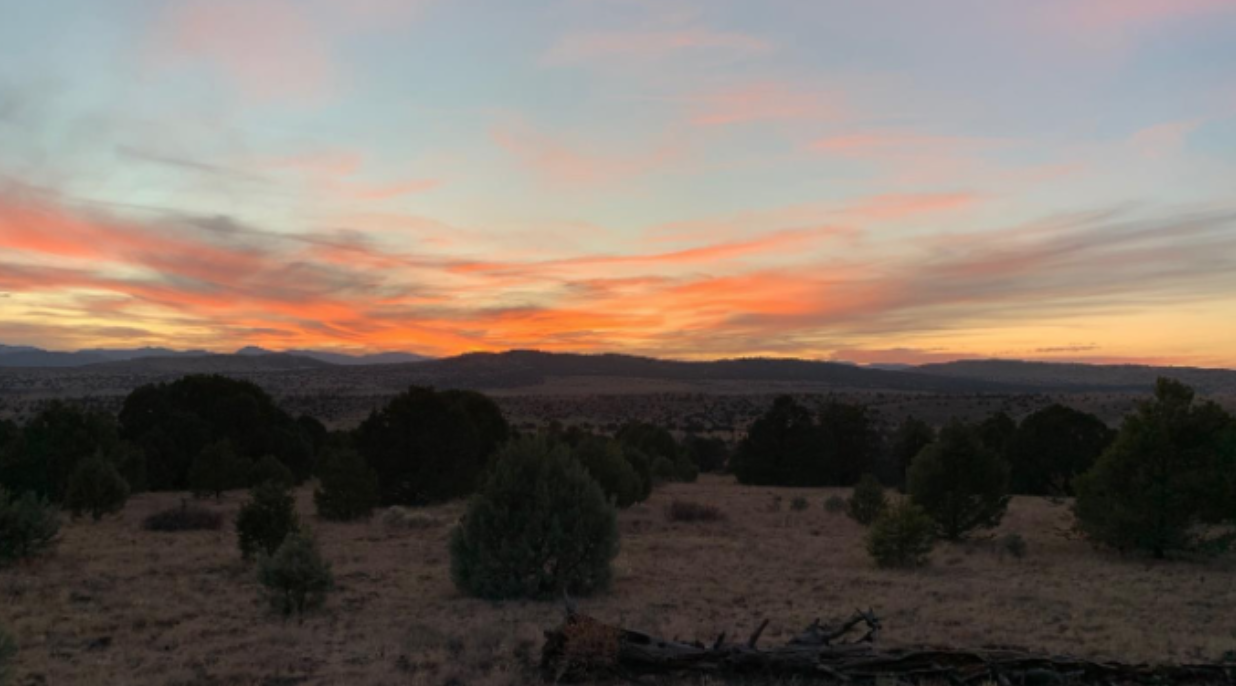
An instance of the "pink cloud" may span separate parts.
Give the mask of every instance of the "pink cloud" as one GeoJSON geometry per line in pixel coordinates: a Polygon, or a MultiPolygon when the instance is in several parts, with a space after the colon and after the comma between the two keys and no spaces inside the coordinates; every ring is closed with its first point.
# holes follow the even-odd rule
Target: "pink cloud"
{"type": "Polygon", "coordinates": [[[496,128],[491,134],[494,141],[549,185],[567,187],[584,187],[614,184],[639,176],[666,169],[680,162],[685,156],[685,148],[681,142],[667,140],[646,151],[618,152],[572,143],[523,127],[507,127],[496,128]]]}
{"type": "Polygon", "coordinates": [[[1184,146],[1189,135],[1201,125],[1202,121],[1198,119],[1192,119],[1163,123],[1139,130],[1132,135],[1130,141],[1135,150],[1143,156],[1151,158],[1161,158],[1181,150],[1184,146]]]}
{"type": "Polygon", "coordinates": [[[330,95],[340,82],[341,63],[337,52],[340,43],[356,34],[399,26],[414,17],[427,0],[195,0],[170,3],[154,23],[151,58],[160,66],[203,65],[213,69],[248,98],[259,100],[320,100],[330,95]]]}
{"type": "Polygon", "coordinates": [[[752,122],[803,119],[827,120],[836,118],[841,110],[840,98],[797,88],[782,82],[760,82],[705,94],[693,98],[691,104],[691,122],[697,125],[708,126],[739,124],[752,122]]]}
{"type": "Polygon", "coordinates": [[[691,28],[660,31],[623,31],[574,33],[563,37],[544,55],[544,62],[553,65],[569,64],[600,59],[616,58],[644,60],[656,60],[682,51],[713,51],[747,53],[758,53],[771,49],[770,43],[758,38],[737,32],[722,32],[704,28],[691,28]]]}

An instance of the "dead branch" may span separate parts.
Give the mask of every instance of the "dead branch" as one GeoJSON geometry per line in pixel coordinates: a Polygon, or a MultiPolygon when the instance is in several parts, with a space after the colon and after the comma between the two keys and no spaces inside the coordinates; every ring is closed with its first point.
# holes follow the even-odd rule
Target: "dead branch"
{"type": "Polygon", "coordinates": [[[882,625],[873,610],[860,611],[831,627],[817,620],[783,646],[761,649],[756,645],[770,621],[764,620],[745,643],[726,643],[724,632],[710,645],[666,640],[641,632],[610,626],[568,607],[566,621],[558,628],[547,632],[541,665],[544,677],[551,682],[593,679],[609,675],[706,674],[718,676],[757,674],[791,676],[828,682],[871,683],[890,680],[910,684],[947,682],[961,686],[986,682],[1007,686],[1051,686],[1055,684],[1170,684],[1236,684],[1236,664],[1152,665],[1094,661],[1065,655],[1039,654],[1008,650],[971,650],[932,648],[876,650],[874,643],[882,625]],[[843,640],[861,626],[865,631],[854,640],[843,640]]]}

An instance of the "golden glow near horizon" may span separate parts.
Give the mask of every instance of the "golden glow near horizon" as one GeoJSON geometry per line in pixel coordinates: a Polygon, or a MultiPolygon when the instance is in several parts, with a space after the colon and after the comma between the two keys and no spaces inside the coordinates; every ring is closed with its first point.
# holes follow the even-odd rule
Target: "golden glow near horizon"
{"type": "Polygon", "coordinates": [[[80,0],[75,8],[28,6],[0,27],[0,40],[13,49],[0,72],[0,343],[53,348],[162,346],[226,351],[245,346],[448,354],[521,348],[703,359],[757,355],[909,363],[987,357],[1236,367],[1236,94],[1229,65],[1236,63],[1236,4],[1227,0],[1053,0],[1024,4],[800,2],[553,0],[524,4],[417,0],[185,0],[106,7],[80,0]]]}

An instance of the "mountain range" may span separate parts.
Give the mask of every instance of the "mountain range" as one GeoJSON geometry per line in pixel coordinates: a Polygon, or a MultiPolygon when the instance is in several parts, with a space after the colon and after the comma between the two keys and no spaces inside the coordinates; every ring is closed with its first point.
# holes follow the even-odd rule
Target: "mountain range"
{"type": "MultiPolygon", "coordinates": [[[[0,345],[0,367],[32,368],[37,367],[73,367],[129,361],[151,358],[195,358],[211,356],[227,357],[230,355],[214,353],[203,350],[178,350],[156,347],[146,347],[130,349],[86,349],[68,352],[45,350],[37,347],[0,345]]],[[[412,353],[392,352],[358,355],[338,352],[301,349],[278,352],[254,346],[248,346],[237,351],[233,355],[246,356],[259,356],[283,354],[316,360],[334,365],[365,365],[422,362],[433,358],[412,353]]]]}
{"type": "Polygon", "coordinates": [[[310,372],[319,380],[339,388],[405,387],[409,384],[486,389],[534,387],[556,379],[575,379],[602,389],[614,379],[667,381],[705,388],[722,382],[754,387],[786,387],[804,384],[817,388],[864,389],[938,393],[1063,392],[1145,392],[1152,389],[1157,378],[1165,376],[1181,380],[1203,393],[1236,394],[1236,370],[1128,365],[1102,365],[995,360],[971,360],[915,366],[905,365],[861,366],[845,362],[755,358],[693,362],[614,354],[573,354],[520,350],[497,353],[472,353],[437,359],[409,353],[352,354],[310,350],[273,351],[250,346],[231,354],[171,350],[160,348],[83,350],[74,352],[53,352],[30,347],[0,346],[0,368],[44,374],[53,372],[98,376],[167,378],[192,373],[263,375],[310,372]]]}

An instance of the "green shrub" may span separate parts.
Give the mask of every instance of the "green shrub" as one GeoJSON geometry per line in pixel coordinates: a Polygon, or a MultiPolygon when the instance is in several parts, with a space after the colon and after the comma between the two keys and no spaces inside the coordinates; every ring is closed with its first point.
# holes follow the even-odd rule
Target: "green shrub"
{"type": "Polygon", "coordinates": [[[1236,455],[1232,417],[1213,402],[1195,402],[1193,389],[1173,380],[1159,379],[1154,400],[1142,403],[1134,413],[1126,417],[1115,441],[1100,457],[1092,469],[1075,480],[1076,498],[1074,508],[1078,529],[1094,541],[1121,550],[1143,550],[1161,559],[1176,551],[1218,552],[1231,543],[1230,531],[1226,536],[1222,526],[1209,528],[1203,525],[1236,522],[1236,455]]]}
{"type": "Polygon", "coordinates": [[[606,589],[611,581],[611,562],[617,554],[619,542],[615,507],[609,504],[599,485],[562,445],[551,446],[544,438],[523,438],[507,444],[499,453],[493,472],[470,504],[461,523],[453,531],[450,545],[452,578],[457,587],[466,594],[486,598],[558,598],[564,590],[574,595],[585,595],[606,589]]]}
{"type": "Polygon", "coordinates": [[[393,398],[387,406],[371,414],[355,431],[356,448],[378,475],[380,502],[384,505],[423,505],[443,502],[472,494],[482,480],[494,449],[505,437],[507,428],[505,420],[492,401],[474,392],[436,392],[431,388],[414,387],[393,398]]]}
{"type": "Polygon", "coordinates": [[[251,489],[251,500],[241,507],[237,517],[238,542],[243,558],[250,559],[260,553],[273,554],[288,534],[299,530],[299,522],[295,512],[294,497],[290,492],[273,483],[268,482],[251,489]]]}
{"type": "Polygon", "coordinates": [[[111,461],[99,454],[79,463],[71,475],[65,497],[65,506],[75,518],[88,513],[94,521],[98,521],[105,515],[120,512],[128,500],[129,494],[129,487],[111,461]]]}
{"type": "Polygon", "coordinates": [[[936,522],[939,535],[950,540],[958,540],[978,529],[996,527],[1007,510],[1008,501],[1009,467],[1005,461],[984,444],[973,427],[954,421],[941,430],[937,441],[928,446],[912,462],[909,477],[909,492],[914,503],[920,506],[936,522]]]}
{"type": "Polygon", "coordinates": [[[272,455],[265,455],[251,465],[247,472],[248,476],[247,483],[251,488],[266,482],[273,482],[285,488],[292,488],[295,484],[295,477],[290,469],[279,460],[272,455]]]}
{"type": "Polygon", "coordinates": [[[626,508],[638,502],[643,492],[641,478],[632,465],[624,456],[622,447],[614,441],[600,437],[591,437],[584,440],[572,450],[572,454],[598,483],[608,498],[621,508],[626,508]]]}
{"type": "Polygon", "coordinates": [[[874,476],[868,474],[862,476],[859,481],[846,504],[847,513],[852,519],[865,526],[870,526],[889,506],[882,485],[874,476]]]}
{"type": "Polygon", "coordinates": [[[322,558],[314,538],[306,532],[293,531],[286,536],[273,555],[263,555],[259,558],[257,575],[273,608],[285,616],[296,615],[321,607],[327,594],[333,586],[333,577],[329,563],[322,558]]]}
{"type": "Polygon", "coordinates": [[[935,522],[920,507],[909,502],[902,502],[889,507],[872,525],[866,537],[866,549],[880,568],[914,568],[926,565],[935,540],[935,522]]]}
{"type": "Polygon", "coordinates": [[[834,494],[828,497],[824,502],[824,510],[830,514],[840,514],[846,512],[848,508],[846,499],[839,495],[834,494]]]}
{"type": "Polygon", "coordinates": [[[224,491],[240,488],[246,485],[250,466],[246,460],[238,455],[229,441],[220,441],[206,446],[192,462],[188,478],[190,487],[195,496],[200,497],[211,495],[219,499],[224,491]]]}
{"type": "Polygon", "coordinates": [[[1112,442],[1115,433],[1097,416],[1054,403],[1024,418],[1009,441],[1006,453],[1011,469],[1010,489],[1013,493],[1062,497],[1074,495],[1072,483],[1077,476],[1090,470],[1098,458],[1112,442]]]}
{"type": "Polygon", "coordinates": [[[694,502],[675,499],[666,506],[666,516],[669,521],[674,522],[721,521],[725,519],[725,515],[718,507],[694,502]]]}
{"type": "Polygon", "coordinates": [[[314,493],[314,502],[319,516],[329,520],[350,521],[370,517],[378,502],[379,496],[377,474],[354,449],[333,447],[325,450],[318,464],[319,484],[314,493]]]}
{"type": "Polygon", "coordinates": [[[56,542],[60,526],[59,512],[51,503],[31,492],[26,492],[18,498],[0,487],[0,568],[40,553],[51,548],[56,542]]]}
{"type": "Polygon", "coordinates": [[[12,675],[12,669],[11,667],[17,653],[17,645],[14,639],[0,627],[0,686],[5,686],[10,683],[12,675]]]}
{"type": "Polygon", "coordinates": [[[149,531],[166,532],[209,530],[218,530],[222,528],[223,518],[222,513],[196,506],[192,506],[183,501],[180,507],[171,508],[149,515],[143,521],[143,528],[149,531]]]}
{"type": "Polygon", "coordinates": [[[795,497],[791,502],[790,508],[792,511],[799,512],[807,510],[809,506],[808,500],[803,497],[795,497]]]}

